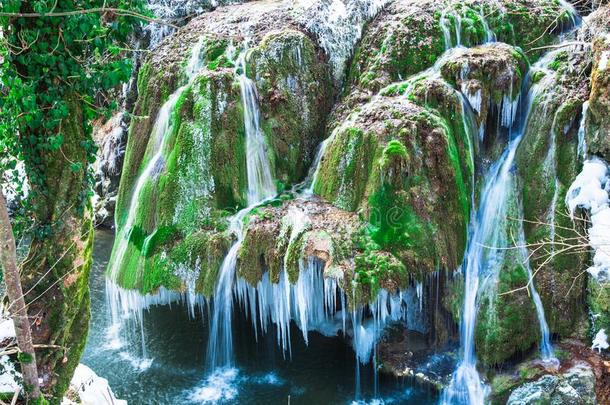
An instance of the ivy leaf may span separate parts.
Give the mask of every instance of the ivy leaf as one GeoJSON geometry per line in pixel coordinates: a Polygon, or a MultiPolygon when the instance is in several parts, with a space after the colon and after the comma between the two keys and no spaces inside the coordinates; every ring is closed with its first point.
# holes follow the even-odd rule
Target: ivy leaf
{"type": "Polygon", "coordinates": [[[75,163],[71,163],[70,167],[71,171],[75,173],[80,171],[82,168],[82,163],[80,162],[73,162],[75,163]]]}

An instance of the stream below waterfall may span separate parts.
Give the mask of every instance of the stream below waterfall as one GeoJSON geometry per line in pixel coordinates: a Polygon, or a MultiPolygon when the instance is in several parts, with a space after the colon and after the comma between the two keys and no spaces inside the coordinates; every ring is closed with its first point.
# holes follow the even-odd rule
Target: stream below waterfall
{"type": "MultiPolygon", "coordinates": [[[[131,404],[177,404],[200,403],[253,404],[287,404],[290,395],[290,404],[350,404],[355,397],[355,356],[352,348],[342,338],[328,338],[314,332],[309,334],[309,345],[306,346],[300,331],[292,324],[292,359],[284,360],[281,348],[277,344],[274,331],[270,331],[256,342],[250,321],[237,311],[234,315],[234,352],[236,368],[214,373],[212,377],[206,375],[206,358],[208,315],[196,309],[196,318],[190,320],[186,304],[176,302],[165,306],[154,306],[144,313],[144,332],[148,361],[143,361],[140,328],[131,321],[125,320],[133,330],[129,341],[114,341],[109,335],[111,320],[105,289],[105,270],[111,253],[114,236],[110,231],[98,230],[95,237],[94,258],[90,284],[92,313],[88,341],[81,361],[107,380],[117,396],[131,404]]],[[[407,381],[380,375],[379,387],[380,401],[372,401],[374,386],[373,366],[369,365],[360,369],[362,396],[372,403],[397,404],[409,403],[418,404],[436,403],[437,395],[407,381]]]]}

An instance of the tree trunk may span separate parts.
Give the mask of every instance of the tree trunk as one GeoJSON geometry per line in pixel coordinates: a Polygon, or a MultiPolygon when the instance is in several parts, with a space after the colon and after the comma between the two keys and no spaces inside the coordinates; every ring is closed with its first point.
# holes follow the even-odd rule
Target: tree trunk
{"type": "Polygon", "coordinates": [[[28,255],[20,271],[23,289],[32,291],[27,297],[29,313],[36,314],[36,322],[30,327],[33,344],[59,346],[54,348],[36,350],[38,370],[43,380],[43,392],[52,403],[60,403],[68,388],[86,343],[90,314],[89,276],[92,260],[93,228],[86,174],[88,163],[88,153],[81,143],[91,139],[86,132],[86,119],[76,97],[68,97],[69,118],[62,122],[63,145],[56,151],[41,150],[38,156],[40,166],[45,168],[44,185],[31,184],[30,197],[35,204],[34,213],[37,227],[46,231],[33,236],[28,255]],[[73,162],[79,162],[82,169],[74,171],[73,162]]]}
{"type": "Polygon", "coordinates": [[[15,329],[18,346],[21,352],[20,362],[25,388],[24,393],[34,400],[40,396],[40,391],[38,379],[38,373],[35,354],[31,336],[30,325],[25,304],[19,272],[17,266],[16,249],[15,242],[9,217],[5,198],[0,191],[0,264],[2,267],[10,304],[9,306],[15,329]]]}

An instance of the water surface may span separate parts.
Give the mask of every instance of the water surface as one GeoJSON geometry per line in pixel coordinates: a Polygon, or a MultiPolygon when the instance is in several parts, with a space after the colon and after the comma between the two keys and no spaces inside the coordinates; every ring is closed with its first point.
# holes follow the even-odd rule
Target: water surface
{"type": "MultiPolygon", "coordinates": [[[[250,321],[237,312],[234,316],[234,345],[236,368],[221,370],[211,376],[206,376],[205,355],[207,344],[208,316],[197,310],[196,319],[189,319],[187,306],[176,302],[170,306],[154,307],[144,314],[144,336],[147,353],[145,360],[142,355],[140,329],[133,322],[125,321],[132,332],[128,341],[116,341],[109,338],[110,318],[109,307],[106,301],[104,272],[111,253],[114,236],[109,231],[97,230],[94,251],[94,264],[91,275],[91,296],[92,314],[88,342],[81,362],[89,366],[99,375],[109,380],[110,385],[118,398],[125,399],[131,404],[186,404],[205,403],[270,405],[275,404],[350,404],[355,398],[355,358],[353,350],[342,338],[328,338],[316,333],[310,333],[308,346],[304,343],[300,330],[292,326],[292,359],[285,359],[277,345],[274,329],[256,342],[250,321]]],[[[436,402],[436,397],[423,388],[402,380],[381,375],[379,385],[380,397],[385,404],[431,404],[436,402]]],[[[373,367],[361,367],[362,397],[370,402],[374,395],[373,367]]]]}

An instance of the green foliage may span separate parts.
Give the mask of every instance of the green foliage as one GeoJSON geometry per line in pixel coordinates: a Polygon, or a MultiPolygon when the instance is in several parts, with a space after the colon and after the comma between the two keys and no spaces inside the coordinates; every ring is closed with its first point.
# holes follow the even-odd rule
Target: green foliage
{"type": "MultiPolygon", "coordinates": [[[[121,52],[138,20],[115,13],[85,13],[62,17],[0,17],[0,30],[3,34],[0,44],[0,150],[3,157],[0,161],[0,171],[14,170],[18,160],[24,162],[28,181],[32,188],[29,201],[42,203],[53,194],[46,180],[62,175],[62,165],[56,162],[64,158],[72,173],[87,172],[80,190],[74,190],[79,196],[79,209],[83,209],[89,200],[93,175],[87,164],[95,160],[96,147],[91,137],[90,122],[102,113],[108,114],[115,104],[102,101],[104,92],[114,88],[130,77],[132,60],[121,52]],[[87,158],[83,161],[74,161],[65,150],[85,150],[87,158]],[[76,128],[86,136],[77,140],[69,132],[76,128]],[[83,113],[76,123],[73,105],[83,113]]],[[[145,2],[141,0],[69,0],[45,1],[7,0],[2,2],[2,11],[6,13],[57,13],[103,7],[123,9],[142,13],[145,2]]],[[[23,202],[22,216],[27,217],[32,210],[40,207],[23,202]]],[[[24,176],[16,176],[19,190],[23,187],[24,176]]]]}

